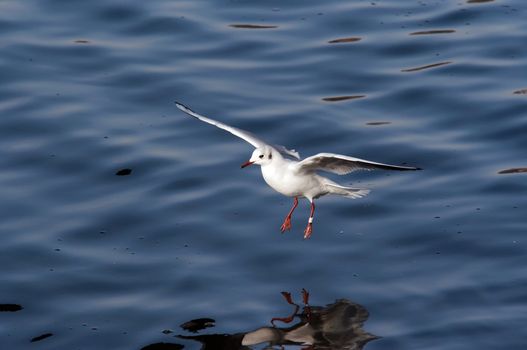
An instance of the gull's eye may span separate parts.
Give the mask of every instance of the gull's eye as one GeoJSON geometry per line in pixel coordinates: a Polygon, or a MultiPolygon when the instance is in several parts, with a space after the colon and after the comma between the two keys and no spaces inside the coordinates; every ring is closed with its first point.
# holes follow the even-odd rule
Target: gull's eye
{"type": "Polygon", "coordinates": [[[264,157],[264,155],[262,153],[259,157],[260,159],[264,157]]]}

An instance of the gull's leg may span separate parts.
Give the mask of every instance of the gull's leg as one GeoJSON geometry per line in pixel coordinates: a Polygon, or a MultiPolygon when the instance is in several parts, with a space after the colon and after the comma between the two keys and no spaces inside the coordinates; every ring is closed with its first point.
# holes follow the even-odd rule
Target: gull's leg
{"type": "Polygon", "coordinates": [[[310,200],[311,204],[311,208],[310,215],[308,220],[308,224],[304,232],[304,239],[308,239],[311,236],[312,232],[312,225],[315,207],[314,202],[313,200],[310,200]]]}
{"type": "Polygon", "coordinates": [[[285,219],[284,222],[281,227],[281,231],[283,234],[286,230],[290,230],[291,228],[291,217],[293,212],[297,206],[298,204],[298,198],[296,197],[294,197],[294,202],[292,207],[285,219]]]}

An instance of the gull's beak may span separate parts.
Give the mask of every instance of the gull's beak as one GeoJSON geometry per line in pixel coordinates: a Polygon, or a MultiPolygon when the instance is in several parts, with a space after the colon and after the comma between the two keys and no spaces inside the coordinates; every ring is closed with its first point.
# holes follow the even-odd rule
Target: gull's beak
{"type": "Polygon", "coordinates": [[[253,164],[255,162],[251,161],[249,161],[245,162],[245,163],[241,165],[241,168],[244,168],[248,166],[253,164]]]}

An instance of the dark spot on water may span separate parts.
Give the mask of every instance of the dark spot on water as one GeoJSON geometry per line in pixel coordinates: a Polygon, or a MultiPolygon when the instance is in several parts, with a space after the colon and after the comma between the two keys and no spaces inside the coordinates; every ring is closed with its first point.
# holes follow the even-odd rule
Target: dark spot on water
{"type": "Polygon", "coordinates": [[[413,32],[408,35],[425,35],[442,34],[455,33],[455,30],[449,29],[445,29],[447,30],[433,30],[423,31],[413,32]]]}
{"type": "Polygon", "coordinates": [[[83,44],[87,44],[91,42],[87,40],[86,40],[75,40],[74,43],[83,44]]]}
{"type": "Polygon", "coordinates": [[[345,95],[347,96],[342,96],[328,97],[322,98],[323,101],[330,102],[336,102],[340,101],[358,99],[363,98],[366,96],[364,95],[345,95]]]}
{"type": "Polygon", "coordinates": [[[512,168],[504,170],[498,172],[498,174],[506,174],[519,173],[523,173],[527,172],[527,167],[524,167],[520,168],[512,168]]]}
{"type": "Polygon", "coordinates": [[[150,344],[140,349],[142,350],[179,350],[184,348],[184,346],[176,343],[156,343],[154,344],[150,344]]]}
{"type": "Polygon", "coordinates": [[[122,169],[121,169],[116,172],[115,175],[120,176],[126,176],[131,174],[132,173],[132,169],[126,168],[122,169]]]}
{"type": "Polygon", "coordinates": [[[22,310],[24,308],[20,305],[16,304],[0,304],[0,312],[14,312],[22,310]]]}
{"type": "Polygon", "coordinates": [[[173,333],[173,331],[168,329],[166,329],[161,332],[164,334],[169,334],[173,333]]]}
{"type": "Polygon", "coordinates": [[[377,126],[391,124],[391,122],[385,121],[378,121],[376,122],[367,122],[366,125],[377,126]]]}
{"type": "Polygon", "coordinates": [[[36,337],[32,338],[30,342],[35,342],[40,341],[47,338],[51,337],[54,334],[50,333],[46,333],[41,335],[40,335],[36,337]]]}
{"type": "Polygon", "coordinates": [[[53,249],[58,252],[61,251],[61,250],[62,249],[58,248],[53,249]]]}
{"type": "Polygon", "coordinates": [[[444,62],[435,63],[431,64],[417,67],[412,68],[402,69],[401,72],[412,72],[419,71],[431,68],[439,67],[440,66],[447,65],[453,63],[450,61],[446,61],[444,62]]]}
{"type": "Polygon", "coordinates": [[[467,3],[481,3],[492,2],[495,0],[467,0],[467,3]]]}
{"type": "Polygon", "coordinates": [[[527,94],[527,89],[522,89],[520,90],[514,91],[514,94],[527,94]]]}
{"type": "Polygon", "coordinates": [[[341,38],[328,41],[328,43],[332,44],[337,43],[346,43],[357,42],[361,40],[363,38],[357,37],[348,37],[346,38],[341,38]]]}
{"type": "Polygon", "coordinates": [[[271,29],[278,28],[278,26],[272,25],[263,25],[245,24],[230,24],[229,27],[241,29],[271,29]]]}
{"type": "Polygon", "coordinates": [[[206,328],[213,327],[215,326],[215,320],[210,318],[198,318],[200,319],[195,319],[184,323],[180,325],[181,328],[187,331],[195,333],[206,328]]]}

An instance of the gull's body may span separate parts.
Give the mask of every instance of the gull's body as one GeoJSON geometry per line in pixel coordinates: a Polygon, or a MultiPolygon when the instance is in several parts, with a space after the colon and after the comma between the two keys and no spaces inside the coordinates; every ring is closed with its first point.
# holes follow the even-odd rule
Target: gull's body
{"type": "Polygon", "coordinates": [[[184,112],[204,122],[214,125],[231,133],[243,139],[255,147],[250,160],[242,165],[242,168],[254,164],[260,165],[263,177],[267,184],[276,191],[286,196],[294,197],[294,203],[281,228],[282,232],[291,228],[290,220],[292,214],[298,203],[298,197],[304,197],[311,202],[311,211],[307,226],[304,232],[304,238],[309,238],[312,232],[312,224],[314,213],[314,199],[329,194],[333,194],[353,198],[360,198],[368,194],[369,190],[349,187],[340,185],[327,178],[317,174],[317,171],[325,171],[343,175],[356,170],[371,170],[375,169],[394,170],[420,170],[420,168],[390,165],[332,153],[320,153],[302,160],[297,152],[293,150],[289,150],[283,146],[271,145],[263,141],[251,133],[222,123],[198,114],[182,104],[176,102],[177,107],[184,112]]]}

